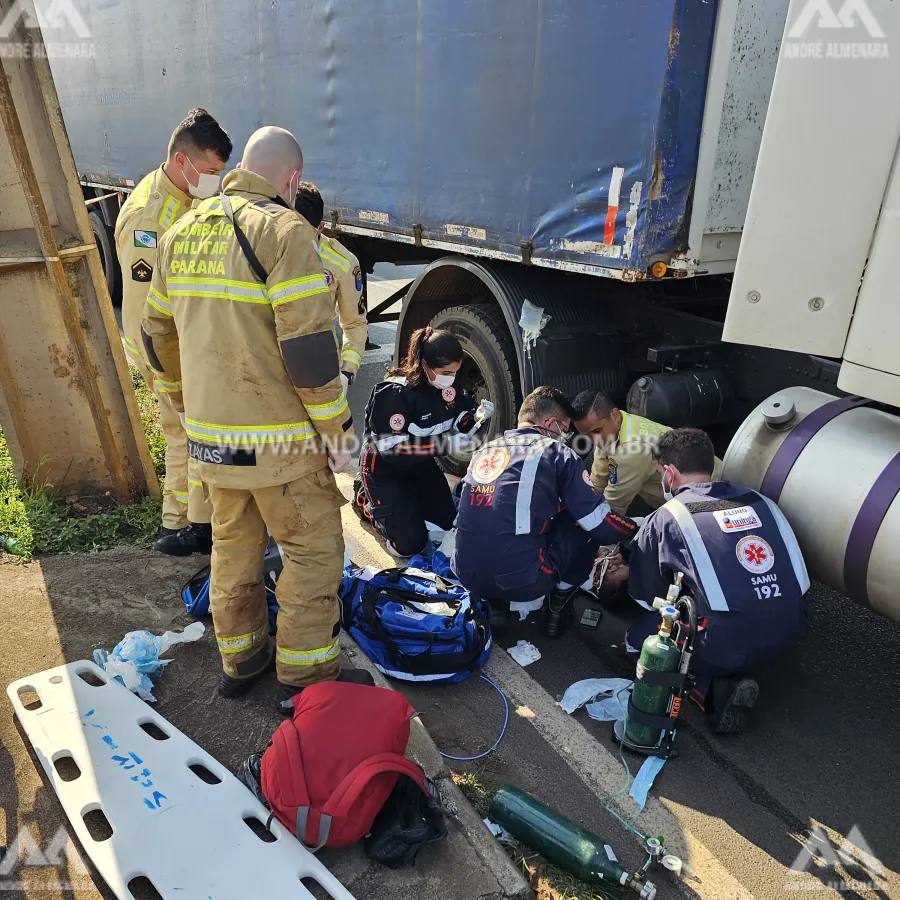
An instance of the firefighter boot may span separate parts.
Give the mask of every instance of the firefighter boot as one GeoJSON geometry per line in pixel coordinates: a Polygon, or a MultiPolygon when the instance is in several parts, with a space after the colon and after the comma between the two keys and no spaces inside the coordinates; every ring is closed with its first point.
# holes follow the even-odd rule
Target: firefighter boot
{"type": "MultiPolygon", "coordinates": [[[[276,707],[283,715],[293,715],[294,709],[292,698],[301,693],[304,688],[293,685],[280,683],[276,698],[276,707]]],[[[336,680],[337,682],[376,686],[374,679],[370,672],[364,669],[353,668],[355,669],[342,668],[336,680]]]]}
{"type": "Polygon", "coordinates": [[[255,674],[244,678],[233,677],[227,674],[221,674],[217,690],[220,696],[227,699],[236,699],[246,694],[252,686],[266,674],[275,670],[275,656],[273,651],[269,660],[265,667],[255,674]]]}
{"type": "Polygon", "coordinates": [[[210,524],[190,523],[188,526],[177,531],[160,528],[154,546],[157,551],[171,556],[182,557],[197,553],[204,554],[210,554],[212,545],[212,528],[210,524]]]}

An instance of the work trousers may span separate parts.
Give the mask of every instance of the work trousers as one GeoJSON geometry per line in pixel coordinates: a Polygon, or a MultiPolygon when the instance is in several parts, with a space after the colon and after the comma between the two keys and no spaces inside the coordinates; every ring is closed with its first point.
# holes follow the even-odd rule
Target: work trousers
{"type": "Polygon", "coordinates": [[[166,465],[162,509],[162,526],[168,529],[179,530],[191,523],[208,524],[211,520],[212,509],[200,480],[189,477],[188,439],[178,413],[172,403],[169,395],[162,387],[142,359],[129,351],[128,359],[138,370],[155,395],[159,403],[161,429],[166,442],[165,461],[166,465]]]}
{"type": "Polygon", "coordinates": [[[456,508],[446,477],[432,457],[413,463],[406,462],[395,464],[371,448],[366,448],[363,452],[360,469],[366,501],[365,512],[373,525],[401,556],[413,556],[424,551],[428,541],[427,521],[446,531],[451,530],[456,516],[456,508]]]}
{"type": "Polygon", "coordinates": [[[599,548],[599,542],[578,526],[570,514],[564,510],[554,518],[545,536],[539,538],[520,536],[507,538],[509,544],[505,548],[501,540],[485,533],[481,553],[471,559],[460,553],[458,543],[454,559],[455,570],[464,586],[482,599],[528,603],[548,594],[560,584],[580,585],[589,577],[599,548]],[[527,539],[526,550],[516,552],[527,539]]]}
{"type": "Polygon", "coordinates": [[[268,631],[268,614],[263,577],[263,563],[268,530],[282,548],[284,565],[275,589],[279,608],[275,652],[278,681],[300,687],[338,678],[340,617],[337,593],[342,575],[344,551],[340,507],[345,501],[328,466],[289,483],[272,487],[239,489],[208,485],[213,511],[210,605],[225,673],[236,678],[252,677],[265,669],[272,659],[272,643],[268,631]]]}
{"type": "MultiPolygon", "coordinates": [[[[700,617],[691,664],[691,671],[695,678],[695,686],[690,695],[692,700],[706,712],[714,712],[711,701],[713,683],[716,678],[745,674],[765,667],[791,648],[798,637],[764,632],[754,629],[746,634],[738,623],[729,624],[729,613],[722,613],[714,619],[700,617]]],[[[658,633],[662,619],[658,613],[651,613],[635,621],[626,632],[626,650],[633,659],[637,660],[647,636],[658,633]]]]}

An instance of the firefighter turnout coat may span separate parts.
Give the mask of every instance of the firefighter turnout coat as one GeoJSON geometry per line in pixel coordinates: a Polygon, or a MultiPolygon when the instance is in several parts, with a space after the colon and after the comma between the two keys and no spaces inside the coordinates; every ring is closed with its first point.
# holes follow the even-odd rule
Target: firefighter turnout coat
{"type": "Polygon", "coordinates": [[[339,606],[336,594],[344,561],[339,507],[345,502],[328,467],[323,439],[340,439],[353,427],[339,372],[339,353],[333,325],[334,302],[325,279],[316,232],[259,175],[238,169],[224,178],[223,195],[203,201],[163,238],[141,326],[147,362],[165,379],[183,385],[172,397],[183,411],[190,449],[213,506],[213,546],[210,599],[218,645],[227,676],[250,679],[266,669],[273,657],[262,573],[266,526],[283,550],[284,566],[275,590],[280,608],[274,652],[279,681],[300,687],[339,675],[339,606]]]}
{"type": "Polygon", "coordinates": [[[122,206],[116,223],[115,236],[117,252],[122,272],[122,321],[126,351],[130,361],[139,371],[159,401],[161,428],[166,441],[166,466],[162,518],[163,527],[175,530],[185,527],[189,522],[209,523],[211,511],[200,482],[194,478],[189,479],[187,437],[169,395],[181,386],[149,372],[143,356],[141,338],[141,320],[153,272],[157,263],[158,244],[164,234],[191,209],[192,199],[175,186],[160,167],[143,178],[122,206]]]}
{"type": "Polygon", "coordinates": [[[227,176],[222,187],[232,206],[234,217],[269,277],[261,284],[244,254],[219,195],[201,203],[162,241],[142,324],[145,352],[150,366],[166,380],[183,388],[171,397],[184,412],[191,454],[205,483],[236,487],[265,487],[289,482],[327,464],[319,437],[341,438],[353,425],[339,375],[339,359],[333,324],[333,300],[324,275],[316,233],[297,213],[283,205],[268,182],[251,172],[236,169],[227,176]]]}
{"type": "Polygon", "coordinates": [[[358,259],[337,240],[322,234],[320,238],[320,250],[326,281],[336,304],[343,337],[341,355],[341,370],[349,374],[355,374],[361,363],[365,349],[368,332],[366,313],[363,297],[363,278],[358,259]]]}
{"type": "MultiPolygon", "coordinates": [[[[653,509],[661,507],[666,501],[653,454],[660,436],[668,432],[670,428],[643,417],[622,411],[622,425],[618,436],[610,447],[596,447],[591,474],[592,486],[604,495],[606,501],[614,511],[625,514],[633,500],[639,496],[653,509]]],[[[717,458],[714,479],[720,477],[721,463],[717,458]]]]}

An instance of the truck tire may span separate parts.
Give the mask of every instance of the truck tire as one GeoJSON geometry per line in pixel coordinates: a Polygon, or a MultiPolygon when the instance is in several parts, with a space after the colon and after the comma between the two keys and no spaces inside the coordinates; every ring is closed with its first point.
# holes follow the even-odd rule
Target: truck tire
{"type": "MultiPolygon", "coordinates": [[[[446,330],[454,334],[461,342],[465,356],[460,375],[462,387],[474,395],[477,400],[488,399],[495,404],[494,415],[482,432],[488,439],[492,439],[514,425],[521,400],[516,352],[506,319],[499,307],[483,304],[473,304],[447,308],[436,315],[429,323],[432,328],[446,330]]],[[[461,477],[465,474],[471,455],[438,457],[438,462],[446,472],[461,477]]]]}
{"type": "Polygon", "coordinates": [[[121,271],[117,256],[112,229],[107,226],[101,213],[97,211],[90,211],[89,218],[99,252],[102,266],[111,299],[114,305],[120,305],[122,296],[121,271]]]}

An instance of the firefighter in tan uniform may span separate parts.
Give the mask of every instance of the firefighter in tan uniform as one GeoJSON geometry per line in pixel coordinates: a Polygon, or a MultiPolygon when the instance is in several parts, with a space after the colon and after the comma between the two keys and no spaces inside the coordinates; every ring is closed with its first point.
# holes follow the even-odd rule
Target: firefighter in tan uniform
{"type": "Polygon", "coordinates": [[[201,109],[194,109],[176,129],[170,141],[167,161],[140,182],[122,206],[116,223],[115,236],[118,256],[123,274],[122,322],[127,356],[158,398],[162,431],[166,441],[166,469],[161,526],[156,541],[156,550],[180,557],[194,552],[209,553],[211,540],[210,508],[200,481],[188,475],[187,437],[170,395],[181,385],[152,375],[144,358],[140,329],[143,310],[156,261],[159,239],[191,209],[192,199],[212,196],[218,188],[219,176],[231,154],[232,142],[213,117],[201,109]]]}
{"type": "MultiPolygon", "coordinates": [[[[580,393],[573,403],[576,414],[574,423],[579,433],[591,437],[595,445],[594,463],[591,472],[592,486],[604,495],[605,500],[615,512],[624,515],[635,498],[640,497],[653,509],[659,508],[667,501],[666,490],[660,478],[653,454],[660,436],[672,429],[648,419],[619,410],[611,399],[603,392],[593,390],[580,393]]],[[[721,461],[716,458],[716,480],[721,475],[721,461]]]]}
{"type": "Polygon", "coordinates": [[[341,368],[345,389],[351,385],[361,363],[365,350],[368,334],[365,302],[363,296],[363,278],[358,259],[336,239],[322,233],[324,213],[324,204],[321,194],[314,184],[301,181],[294,207],[319,234],[320,252],[327,282],[334,298],[343,335],[341,358],[341,368]]]}
{"type": "Polygon", "coordinates": [[[345,503],[331,472],[346,469],[350,455],[342,448],[353,424],[339,373],[339,355],[332,321],[333,303],[319,258],[316,233],[285,201],[292,200],[302,173],[302,154],[294,137],[280,128],[263,128],[250,138],[239,168],[224,179],[222,196],[202,202],[162,239],[142,322],[149,364],[164,380],[183,384],[183,391],[170,394],[177,409],[183,407],[191,454],[214,508],[210,600],[224,671],[219,690],[223,696],[238,696],[276,660],[281,702],[310,683],[339,678],[339,606],[336,594],[342,573],[344,548],[339,507],[345,503]],[[263,572],[266,526],[284,551],[284,569],[277,582],[278,628],[274,649],[268,631],[263,572]]]}

